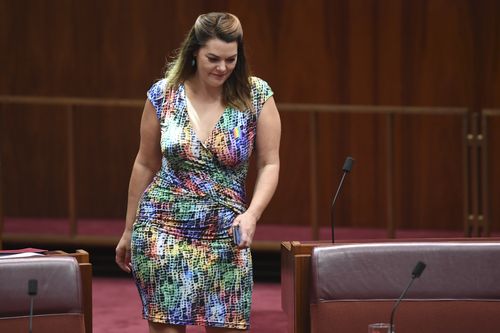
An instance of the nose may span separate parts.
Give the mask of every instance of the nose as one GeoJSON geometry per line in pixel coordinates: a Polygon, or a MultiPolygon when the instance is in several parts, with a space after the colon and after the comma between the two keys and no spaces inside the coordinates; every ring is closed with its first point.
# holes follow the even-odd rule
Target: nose
{"type": "Polygon", "coordinates": [[[216,68],[218,72],[225,72],[227,67],[226,68],[226,64],[223,62],[222,62],[218,64],[216,68]]]}

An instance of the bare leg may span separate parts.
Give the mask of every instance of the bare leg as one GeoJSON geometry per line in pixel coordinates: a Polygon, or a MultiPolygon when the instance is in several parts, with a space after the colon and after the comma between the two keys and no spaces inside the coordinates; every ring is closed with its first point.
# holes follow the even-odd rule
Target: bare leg
{"type": "Polygon", "coordinates": [[[156,323],[150,321],[148,322],[149,326],[149,332],[152,333],[184,333],[186,332],[186,328],[185,326],[177,325],[170,325],[166,324],[156,323]]]}
{"type": "Polygon", "coordinates": [[[227,328],[222,328],[206,327],[206,333],[248,333],[248,330],[233,329],[227,328]]]}

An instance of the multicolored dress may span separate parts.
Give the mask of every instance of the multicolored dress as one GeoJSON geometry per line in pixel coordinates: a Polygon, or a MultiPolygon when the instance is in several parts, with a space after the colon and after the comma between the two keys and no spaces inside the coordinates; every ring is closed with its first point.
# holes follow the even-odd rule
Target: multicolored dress
{"type": "Polygon", "coordinates": [[[143,305],[143,317],[150,321],[175,325],[198,325],[242,329],[248,329],[249,324],[252,288],[252,263],[250,249],[237,249],[228,233],[235,217],[246,210],[245,183],[250,155],[254,147],[258,117],[264,104],[273,94],[268,84],[259,78],[251,77],[251,109],[237,110],[231,107],[226,108],[206,141],[202,143],[197,137],[188,117],[186,92],[183,83],[176,89],[166,89],[165,79],[154,84],[146,94],[154,107],[161,127],[162,166],[140,199],[132,235],[132,271],[143,305]]]}

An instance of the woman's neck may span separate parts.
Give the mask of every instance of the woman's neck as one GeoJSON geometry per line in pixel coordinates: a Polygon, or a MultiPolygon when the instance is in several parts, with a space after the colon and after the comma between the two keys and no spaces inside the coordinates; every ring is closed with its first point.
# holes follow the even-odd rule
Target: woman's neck
{"type": "Polygon", "coordinates": [[[198,98],[199,98],[211,101],[220,101],[222,98],[222,91],[223,91],[222,87],[213,87],[206,84],[195,74],[194,76],[189,79],[185,81],[185,86],[187,85],[189,92],[190,93],[198,98]]]}

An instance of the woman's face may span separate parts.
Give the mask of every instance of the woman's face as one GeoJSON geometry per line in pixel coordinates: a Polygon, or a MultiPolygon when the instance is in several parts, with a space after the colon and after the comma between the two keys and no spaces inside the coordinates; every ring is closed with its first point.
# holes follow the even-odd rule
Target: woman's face
{"type": "Polygon", "coordinates": [[[202,81],[212,87],[220,87],[229,77],[235,68],[237,60],[237,42],[235,41],[229,43],[215,38],[210,40],[195,53],[197,66],[197,74],[202,81]]]}

